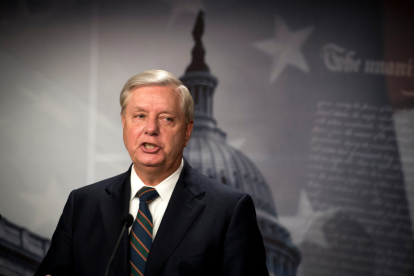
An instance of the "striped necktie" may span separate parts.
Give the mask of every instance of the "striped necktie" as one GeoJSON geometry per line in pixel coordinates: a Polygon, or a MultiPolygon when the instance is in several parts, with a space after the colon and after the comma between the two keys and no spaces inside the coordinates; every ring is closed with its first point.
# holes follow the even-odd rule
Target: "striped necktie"
{"type": "Polygon", "coordinates": [[[144,276],[145,269],[147,260],[152,244],[152,234],[153,226],[152,217],[148,207],[148,204],[159,196],[159,195],[155,188],[145,186],[136,193],[140,200],[138,213],[136,219],[133,224],[130,234],[130,271],[131,275],[136,276],[144,276]]]}

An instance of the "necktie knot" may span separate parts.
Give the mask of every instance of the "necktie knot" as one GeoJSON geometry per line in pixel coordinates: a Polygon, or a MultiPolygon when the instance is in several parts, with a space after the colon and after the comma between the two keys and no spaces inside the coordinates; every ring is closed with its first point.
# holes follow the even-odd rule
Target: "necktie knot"
{"type": "Polygon", "coordinates": [[[142,187],[137,193],[137,195],[139,198],[141,202],[146,202],[151,201],[157,198],[159,195],[155,188],[146,186],[142,187]]]}

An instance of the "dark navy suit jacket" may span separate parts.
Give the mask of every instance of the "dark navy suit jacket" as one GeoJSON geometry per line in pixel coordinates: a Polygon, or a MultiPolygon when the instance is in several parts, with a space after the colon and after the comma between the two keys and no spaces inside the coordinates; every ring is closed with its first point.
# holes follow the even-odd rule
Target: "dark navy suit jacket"
{"type": "MultiPolygon", "coordinates": [[[[268,275],[264,245],[257,223],[254,205],[250,196],[195,172],[186,161],[184,167],[174,190],[149,254],[144,276],[167,275],[244,275],[255,276],[268,275]]],[[[64,275],[104,275],[105,268],[122,228],[121,217],[129,212],[130,190],[130,168],[127,172],[109,179],[72,191],[66,204],[52,239],[51,247],[35,275],[43,276],[49,273],[53,276],[64,275]]],[[[128,233],[125,232],[112,265],[110,275],[125,276],[129,275],[129,248],[128,233]]]]}

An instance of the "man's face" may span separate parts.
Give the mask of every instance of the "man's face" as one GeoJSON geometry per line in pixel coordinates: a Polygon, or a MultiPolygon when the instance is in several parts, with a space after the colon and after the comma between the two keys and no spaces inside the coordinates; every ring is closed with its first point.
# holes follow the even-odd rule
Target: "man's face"
{"type": "Polygon", "coordinates": [[[191,134],[193,126],[193,121],[187,124],[185,120],[185,116],[180,107],[180,95],[170,87],[152,86],[142,87],[132,90],[122,119],[123,127],[123,137],[125,145],[137,171],[156,172],[160,170],[172,173],[180,165],[184,148],[187,144],[191,134]]]}

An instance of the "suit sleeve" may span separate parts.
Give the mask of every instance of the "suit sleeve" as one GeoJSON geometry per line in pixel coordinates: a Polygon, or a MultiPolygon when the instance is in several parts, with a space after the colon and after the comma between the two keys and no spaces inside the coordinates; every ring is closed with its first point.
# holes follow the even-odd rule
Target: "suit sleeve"
{"type": "Polygon", "coordinates": [[[72,244],[73,232],[73,224],[74,202],[75,198],[74,191],[72,191],[65,205],[64,209],[52,238],[51,245],[46,255],[35,274],[35,276],[44,276],[50,273],[52,276],[69,275],[75,275],[74,269],[72,244]]]}
{"type": "Polygon", "coordinates": [[[266,254],[261,233],[258,227],[257,222],[255,209],[253,201],[249,195],[245,194],[240,199],[233,212],[226,235],[223,259],[223,268],[222,275],[231,276],[236,276],[253,275],[258,276],[269,275],[266,264],[266,254]]]}

